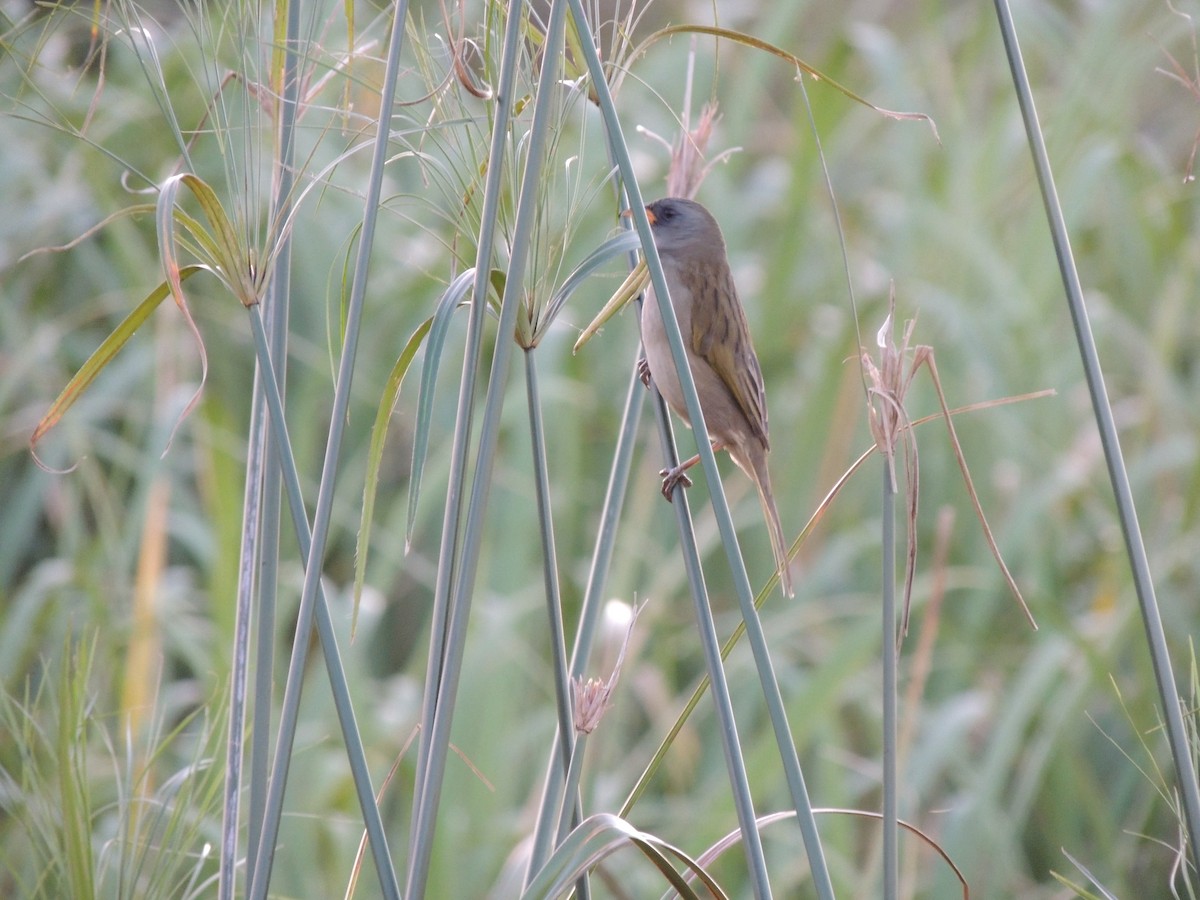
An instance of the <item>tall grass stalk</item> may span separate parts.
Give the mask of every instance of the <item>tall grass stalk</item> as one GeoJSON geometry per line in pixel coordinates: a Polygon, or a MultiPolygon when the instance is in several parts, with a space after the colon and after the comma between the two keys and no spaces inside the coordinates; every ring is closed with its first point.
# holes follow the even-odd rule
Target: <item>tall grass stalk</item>
{"type": "Polygon", "coordinates": [[[1137,596],[1185,814],[1188,850],[1193,867],[1200,872],[1200,787],[1182,714],[1182,704],[1172,667],[1151,573],[1118,434],[1064,218],[1021,51],[1007,0],[994,0],[999,25],[1038,180],[1089,391],[1093,412],[1105,457],[1137,596]]]}
{"type": "Polygon", "coordinates": [[[883,709],[882,772],[883,811],[882,826],[883,883],[885,900],[894,900],[898,895],[898,840],[897,725],[897,662],[898,626],[895,591],[895,499],[897,488],[894,479],[890,456],[886,452],[881,455],[883,473],[881,546],[882,552],[882,705],[883,709]]]}
{"type": "MultiPolygon", "coordinates": [[[[218,895],[223,900],[232,897],[236,889],[236,864],[239,854],[238,842],[247,710],[247,691],[251,652],[250,642],[256,586],[261,590],[266,579],[255,579],[260,557],[269,555],[261,508],[266,470],[279,468],[268,464],[266,440],[266,402],[261,387],[261,374],[256,371],[250,418],[248,448],[242,506],[242,528],[240,537],[231,668],[230,703],[225,751],[225,770],[219,862],[218,895]]],[[[258,750],[269,746],[269,737],[261,737],[257,726],[258,684],[255,680],[255,736],[251,743],[250,806],[247,883],[252,880],[252,858],[256,853],[265,803],[267,780],[266,759],[258,750]]],[[[256,666],[264,666],[261,643],[254,650],[256,666]]],[[[272,696],[268,692],[266,713],[269,717],[272,696]]],[[[263,622],[261,617],[257,627],[261,630],[274,622],[263,622]]],[[[268,605],[260,594],[260,608],[268,605]]]]}
{"type": "MultiPolygon", "coordinates": [[[[538,205],[541,176],[557,95],[556,87],[561,69],[565,27],[565,0],[553,0],[547,26],[524,170],[521,179],[498,326],[463,537],[461,560],[449,582],[452,590],[441,677],[426,684],[426,710],[431,690],[434,694],[434,717],[424,719],[425,729],[431,732],[426,755],[419,760],[417,795],[414,799],[413,841],[406,892],[410,896],[424,896],[428,877],[433,839],[473,591],[482,542],[485,511],[490,492],[503,405],[526,272],[538,205]]],[[[509,23],[524,16],[525,4],[520,2],[509,8],[509,23]]],[[[485,294],[477,291],[472,300],[476,307],[483,305],[485,294]]],[[[502,155],[493,156],[489,170],[500,168],[502,155]]],[[[490,271],[489,259],[482,258],[480,270],[490,271]]],[[[444,649],[432,643],[431,656],[444,649]]],[[[498,118],[496,128],[506,128],[506,121],[498,118]]],[[[506,32],[505,56],[510,52],[506,32]]]]}
{"type": "Polygon", "coordinates": [[[536,348],[529,348],[524,351],[525,373],[537,507],[543,552],[543,575],[549,632],[559,748],[563,767],[568,767],[572,754],[573,735],[570,687],[558,573],[557,553],[555,548],[544,425],[536,365],[536,348]]]}
{"type": "MultiPolygon", "coordinates": [[[[721,741],[754,894],[760,900],[771,896],[768,873],[731,700],[721,660],[685,489],[677,485],[672,499],[680,537],[681,553],[691,590],[702,647],[711,685],[721,741]]],[[[596,46],[589,33],[581,42],[589,72],[596,89],[611,148],[621,174],[629,200],[632,219],[642,241],[643,250],[662,309],[677,366],[697,434],[706,434],[693,379],[683,351],[681,338],[640,191],[596,46]]],[[[655,407],[662,450],[668,466],[676,466],[679,461],[666,406],[659,395],[655,407]]],[[[701,457],[713,465],[705,468],[713,498],[723,495],[719,479],[714,477],[715,459],[707,440],[698,440],[701,457]]],[[[572,12],[581,31],[586,20],[580,0],[571,0],[572,12]]],[[[641,300],[636,305],[640,318],[641,300]]]]}
{"type": "MultiPolygon", "coordinates": [[[[263,832],[255,862],[255,876],[250,886],[249,897],[265,897],[269,884],[281,817],[283,796],[291,759],[299,705],[299,688],[307,658],[307,647],[314,618],[346,747],[347,755],[383,893],[387,898],[399,898],[399,891],[378,806],[373,793],[361,736],[356,724],[346,674],[340,659],[334,626],[323,591],[318,582],[312,617],[297,644],[304,644],[305,650],[298,653],[294,648],[291,666],[298,667],[299,676],[286,684],[273,771],[266,803],[263,832]]],[[[277,464],[281,470],[301,555],[311,555],[312,537],[307,521],[296,467],[283,417],[282,405],[267,349],[268,337],[258,307],[250,307],[249,314],[257,351],[265,358],[260,370],[264,376],[265,395],[276,435],[277,464]]]]}
{"type": "Polygon", "coordinates": [[[470,311],[457,404],[435,584],[421,716],[408,856],[412,861],[418,853],[418,843],[425,839],[417,826],[433,743],[433,732],[446,662],[454,592],[459,563],[459,542],[468,477],[476,389],[483,364],[483,336],[504,175],[505,150],[513,111],[515,85],[525,7],[523,0],[510,8],[505,27],[488,160],[482,203],[470,311]]]}
{"type": "MultiPolygon", "coordinates": [[[[558,719],[556,732],[562,767],[568,770],[568,778],[564,792],[561,834],[570,821],[576,806],[575,799],[578,793],[578,774],[581,764],[582,746],[577,753],[572,710],[572,703],[559,584],[557,554],[555,549],[545,434],[534,346],[525,348],[524,357],[528,407],[539,526],[543,549],[543,572],[556,711],[558,719]],[[577,774],[572,785],[569,775],[572,770],[577,774]]],[[[578,900],[587,900],[589,893],[587,875],[582,874],[577,887],[578,900]]]]}
{"type": "MultiPolygon", "coordinates": [[[[245,883],[251,885],[261,840],[268,790],[274,679],[274,651],[280,546],[282,466],[276,463],[275,435],[267,423],[261,356],[256,363],[242,524],[243,531],[234,643],[233,692],[238,708],[231,702],[229,740],[218,895],[224,900],[233,900],[236,882],[234,870],[239,824],[247,670],[251,620],[255,623],[253,714],[249,767],[249,803],[245,883]]],[[[270,222],[283,223],[292,218],[296,133],[300,84],[300,2],[294,0],[286,5],[285,45],[282,49],[282,76],[271,216],[270,222]]],[[[285,228],[280,232],[265,304],[270,356],[281,405],[286,396],[287,352],[290,313],[292,228],[285,228]]]]}

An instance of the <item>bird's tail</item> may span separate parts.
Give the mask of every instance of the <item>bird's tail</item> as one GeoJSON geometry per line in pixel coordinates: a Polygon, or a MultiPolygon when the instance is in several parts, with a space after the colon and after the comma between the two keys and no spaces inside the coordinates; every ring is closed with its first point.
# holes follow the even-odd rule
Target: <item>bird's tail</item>
{"type": "Polygon", "coordinates": [[[765,452],[753,458],[754,470],[753,480],[756,484],[767,525],[783,592],[788,597],[794,597],[788,559],[788,550],[776,504],[773,497],[767,463],[767,456],[765,452]]]}

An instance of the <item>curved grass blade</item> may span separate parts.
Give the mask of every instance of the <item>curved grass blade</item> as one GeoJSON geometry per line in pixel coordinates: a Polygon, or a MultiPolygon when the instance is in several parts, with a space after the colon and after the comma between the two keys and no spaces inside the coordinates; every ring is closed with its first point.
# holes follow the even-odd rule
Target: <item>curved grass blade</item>
{"type": "Polygon", "coordinates": [[[534,332],[533,345],[537,344],[570,297],[592,273],[610,259],[621,253],[626,253],[641,246],[637,233],[631,230],[624,230],[619,234],[607,240],[583,260],[570,274],[547,304],[534,332]]]}
{"type": "MultiPolygon", "coordinates": [[[[237,233],[212,189],[199,177],[188,172],[168,178],[161,189],[156,206],[156,230],[161,258],[170,291],[199,347],[201,366],[200,384],[180,415],[168,440],[169,447],[180,424],[187,418],[198,403],[207,377],[208,359],[202,337],[188,307],[182,288],[176,230],[177,219],[183,223],[187,231],[201,246],[204,252],[197,253],[212,269],[245,307],[258,302],[258,294],[248,248],[239,240],[237,233]],[[209,223],[211,231],[205,231],[196,220],[182,212],[178,205],[180,189],[187,187],[199,204],[209,223]]],[[[193,245],[188,246],[194,253],[198,249],[193,245]]]]}
{"type": "Polygon", "coordinates": [[[156,207],[156,225],[164,264],[170,283],[173,269],[177,267],[175,220],[180,219],[194,238],[200,241],[211,258],[207,260],[217,272],[230,290],[244,306],[259,302],[259,290],[248,248],[242,241],[214,191],[204,180],[188,172],[170,177],[162,187],[156,207]],[[177,208],[179,190],[184,187],[188,188],[204,213],[210,227],[206,232],[196,220],[177,208]]]}
{"type": "MultiPolygon", "coordinates": [[[[457,277],[440,299],[434,316],[430,319],[420,386],[413,444],[413,457],[410,471],[408,516],[405,539],[406,554],[411,544],[425,460],[427,455],[436,381],[452,314],[462,303],[464,297],[473,284],[476,269],[472,266],[457,277]]],[[[355,608],[357,612],[358,591],[356,586],[355,608]]]]}
{"type": "MultiPolygon", "coordinates": [[[[38,465],[44,469],[62,474],[71,469],[60,471],[50,469],[37,457],[35,446],[55,425],[156,309],[171,293],[171,286],[165,281],[155,288],[105,339],[70,380],[37,425],[29,440],[29,447],[38,465]]],[[[200,270],[209,270],[208,266],[197,264],[180,267],[176,275],[180,284],[200,270]]]]}
{"type": "Polygon", "coordinates": [[[628,846],[636,847],[663,875],[672,888],[683,898],[701,898],[671,863],[669,856],[679,860],[694,877],[699,879],[707,889],[707,895],[720,900],[727,900],[727,895],[702,866],[680,849],[655,836],[639,830],[620,817],[609,814],[598,814],[587,818],[567,836],[532,880],[521,896],[523,900],[547,900],[565,895],[583,874],[599,862],[628,846]]]}
{"type": "MultiPolygon", "coordinates": [[[[899,826],[913,835],[939,855],[956,877],[963,891],[963,900],[969,900],[969,886],[964,874],[948,853],[936,840],[916,826],[904,820],[899,820],[899,826]]],[[[741,841],[741,831],[732,831],[701,853],[697,860],[701,865],[708,866],[718,858],[724,851],[741,841]]],[[[819,815],[844,815],[877,820],[882,819],[882,815],[875,811],[840,808],[818,808],[813,808],[813,813],[819,815]]],[[[792,810],[785,810],[760,816],[756,822],[760,830],[776,822],[793,818],[796,813],[792,810]]]]}
{"type": "Polygon", "coordinates": [[[793,54],[759,38],[734,30],[716,26],[686,24],[665,27],[647,37],[630,55],[631,59],[640,56],[652,45],[661,40],[680,34],[707,35],[732,41],[748,47],[766,52],[786,61],[798,69],[809,75],[816,81],[824,82],[851,100],[891,119],[924,121],[929,125],[936,140],[941,143],[936,124],[928,114],[890,110],[877,106],[835,80],[829,77],[793,54]]]}
{"type": "Polygon", "coordinates": [[[414,331],[397,360],[388,378],[372,429],[368,452],[366,477],[364,486],[362,510],[356,553],[351,632],[351,641],[355,637],[362,587],[364,582],[378,479],[389,422],[399,398],[404,378],[419,347],[430,331],[433,321],[432,317],[427,319],[414,331]]]}
{"type": "Polygon", "coordinates": [[[649,279],[649,271],[644,259],[635,266],[622,284],[592,321],[582,332],[572,348],[572,354],[577,353],[613,316],[644,291],[649,279]]]}
{"type": "Polygon", "coordinates": [[[1108,900],[1119,900],[1116,896],[1104,887],[1103,883],[1085,866],[1070,853],[1063,849],[1063,853],[1067,858],[1100,892],[1099,897],[1067,880],[1064,876],[1052,871],[1051,875],[1062,884],[1075,890],[1080,897],[1108,900]]]}

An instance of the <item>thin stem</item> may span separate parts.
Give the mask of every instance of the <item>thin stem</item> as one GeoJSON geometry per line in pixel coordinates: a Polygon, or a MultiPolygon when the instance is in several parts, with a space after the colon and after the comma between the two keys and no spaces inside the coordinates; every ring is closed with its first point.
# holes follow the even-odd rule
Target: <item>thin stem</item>
{"type": "MultiPolygon", "coordinates": [[[[544,434],[534,349],[525,352],[527,390],[540,527],[542,535],[545,579],[558,719],[556,740],[560,753],[560,768],[568,772],[563,792],[558,827],[554,843],[559,844],[577,817],[580,807],[578,789],[583,759],[583,740],[576,738],[568,673],[550,500],[550,491],[544,434]]],[[[581,875],[575,891],[580,900],[585,900],[590,894],[586,873],[581,875]]],[[[536,869],[531,855],[531,863],[527,870],[525,888],[536,869]]]]}
{"type": "MultiPolygon", "coordinates": [[[[570,671],[572,678],[581,677],[586,669],[596,630],[604,604],[604,589],[615,545],[616,530],[627,489],[645,390],[632,366],[629,386],[592,558],[592,562],[573,647],[570,671]]],[[[527,880],[542,867],[554,846],[554,819],[564,785],[559,755],[555,751],[549,763],[531,849],[527,880]]]]}
{"type": "Polygon", "coordinates": [[[887,456],[883,453],[882,536],[882,634],[883,656],[883,746],[882,773],[883,799],[883,872],[885,900],[896,900],[898,887],[898,839],[897,764],[896,744],[897,732],[897,620],[895,590],[895,500],[896,489],[887,456]]]}
{"type": "MultiPolygon", "coordinates": [[[[261,438],[265,431],[264,403],[258,388],[258,374],[251,411],[250,437],[243,502],[242,532],[240,541],[232,664],[228,738],[226,746],[224,795],[218,877],[218,897],[222,900],[232,900],[236,891],[236,868],[238,856],[239,807],[242,790],[242,770],[246,716],[246,701],[249,667],[249,649],[255,580],[254,576],[260,537],[260,491],[264,466],[264,447],[261,438]]],[[[252,810],[251,817],[251,842],[257,834],[252,810]]],[[[251,786],[255,776],[251,771],[251,786]]]]}
{"type": "MultiPolygon", "coordinates": [[[[253,727],[251,731],[250,796],[246,883],[252,883],[265,815],[269,780],[271,713],[274,694],[274,658],[282,500],[282,475],[279,465],[269,465],[262,473],[262,509],[258,520],[261,531],[258,553],[258,588],[253,727]]],[[[295,136],[300,86],[300,1],[288,3],[282,96],[279,109],[278,154],[271,221],[273,234],[278,224],[286,222],[292,217],[295,161],[295,136]]],[[[292,229],[284,228],[278,233],[279,248],[274,260],[265,312],[271,355],[281,406],[286,399],[287,357],[291,293],[292,229]]],[[[267,461],[277,457],[274,431],[269,428],[260,428],[261,453],[267,461]]],[[[256,390],[262,391],[262,381],[256,374],[256,390]]]]}
{"type": "Polygon", "coordinates": [[[536,496],[543,552],[543,567],[555,692],[559,742],[562,764],[565,768],[571,759],[574,732],[566,654],[556,551],[555,547],[544,429],[534,349],[527,349],[524,354],[536,496]]]}
{"type": "MultiPolygon", "coordinates": [[[[698,632],[706,663],[723,751],[755,897],[762,900],[771,896],[764,854],[753,805],[730,694],[720,655],[720,647],[709,603],[686,491],[678,485],[672,497],[681,544],[681,552],[690,586],[698,632]]],[[[656,394],[655,407],[661,447],[666,464],[672,467],[678,464],[678,455],[666,406],[661,396],[656,394]]]]}
{"type": "Polygon", "coordinates": [[[1081,357],[1120,520],[1138,599],[1184,808],[1188,848],[1194,869],[1200,870],[1200,787],[1191,757],[1176,684],[1130,484],[1094,338],[1092,334],[1078,274],[1031,91],[1007,0],[995,0],[1001,33],[1027,135],[1081,357]]]}

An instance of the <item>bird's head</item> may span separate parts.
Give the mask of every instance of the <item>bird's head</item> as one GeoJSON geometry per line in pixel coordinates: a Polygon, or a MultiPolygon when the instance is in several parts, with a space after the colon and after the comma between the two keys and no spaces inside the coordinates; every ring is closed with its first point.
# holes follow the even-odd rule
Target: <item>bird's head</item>
{"type": "Polygon", "coordinates": [[[647,205],[646,209],[659,253],[663,255],[676,255],[694,253],[707,257],[725,253],[725,244],[718,224],[705,207],[695,201],[679,198],[664,198],[647,205]]]}

